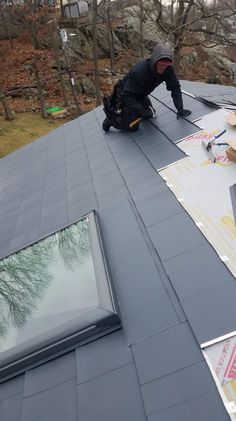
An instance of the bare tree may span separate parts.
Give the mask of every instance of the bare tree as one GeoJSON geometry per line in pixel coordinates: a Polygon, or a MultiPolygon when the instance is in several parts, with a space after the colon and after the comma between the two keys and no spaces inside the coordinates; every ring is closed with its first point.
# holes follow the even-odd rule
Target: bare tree
{"type": "Polygon", "coordinates": [[[143,60],[144,56],[144,51],[143,34],[143,18],[144,20],[143,13],[143,0],[140,0],[140,36],[141,52],[141,57],[143,60]]]}
{"type": "Polygon", "coordinates": [[[25,0],[18,2],[13,1],[15,0],[10,0],[10,4],[8,8],[9,14],[15,22],[22,25],[29,34],[32,45],[35,49],[40,49],[41,45],[39,37],[39,30],[42,26],[42,25],[47,19],[49,11],[49,7],[46,3],[42,4],[41,0],[25,0]]]}
{"type": "Polygon", "coordinates": [[[60,57],[59,50],[60,41],[56,23],[54,20],[52,20],[48,22],[49,31],[51,39],[51,46],[53,50],[56,64],[57,66],[58,74],[62,92],[64,105],[66,107],[70,106],[69,105],[67,97],[66,87],[64,82],[62,69],[60,61],[60,57]]]}
{"type": "Polygon", "coordinates": [[[13,49],[13,43],[11,35],[9,28],[8,23],[4,9],[6,9],[6,4],[4,0],[0,0],[0,16],[4,29],[6,36],[9,41],[10,48],[11,52],[13,49]]]}
{"type": "Polygon", "coordinates": [[[10,121],[14,119],[14,115],[12,113],[10,108],[8,104],[8,102],[5,96],[5,95],[0,92],[0,101],[2,102],[3,110],[4,108],[5,118],[6,120],[10,121]]]}
{"type": "Polygon", "coordinates": [[[111,5],[110,0],[107,0],[106,8],[105,9],[104,18],[107,28],[108,35],[108,39],[110,54],[111,71],[114,72],[115,72],[115,59],[114,42],[112,26],[111,21],[111,15],[110,11],[111,5]]]}
{"type": "Polygon", "coordinates": [[[34,57],[32,63],[32,67],[34,74],[36,84],[38,93],[38,99],[39,99],[42,116],[45,119],[49,118],[46,110],[45,102],[44,98],[43,91],[39,74],[37,59],[37,57],[34,57]]]}
{"type": "Polygon", "coordinates": [[[92,23],[92,30],[93,50],[93,57],[94,65],[95,81],[96,91],[97,105],[101,105],[101,99],[100,80],[99,70],[98,59],[98,52],[97,31],[97,27],[98,7],[98,2],[97,0],[93,0],[92,23]]]}
{"type": "Polygon", "coordinates": [[[186,46],[203,45],[210,47],[217,44],[226,45],[232,45],[236,43],[229,30],[227,32],[227,19],[236,16],[236,0],[213,0],[209,2],[205,0],[169,0],[165,2],[162,0],[151,0],[156,11],[156,23],[161,30],[166,36],[166,40],[172,42],[174,47],[174,54],[176,70],[179,71],[181,54],[182,49],[186,46]],[[194,37],[190,36],[194,33],[194,37]]]}

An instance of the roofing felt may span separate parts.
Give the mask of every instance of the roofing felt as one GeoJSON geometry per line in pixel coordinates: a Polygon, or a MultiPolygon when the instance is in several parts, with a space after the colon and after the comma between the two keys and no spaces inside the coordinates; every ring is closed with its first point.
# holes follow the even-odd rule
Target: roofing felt
{"type": "MultiPolygon", "coordinates": [[[[235,303],[236,291],[235,280],[158,174],[157,169],[172,162],[184,155],[175,144],[177,129],[179,139],[199,129],[184,120],[177,121],[174,111],[163,108],[163,104],[158,103],[157,112],[166,114],[167,124],[159,132],[154,121],[143,123],[138,132],[129,134],[113,130],[106,134],[100,129],[104,114],[100,107],[61,127],[1,160],[0,256],[3,257],[77,220],[94,208],[98,213],[105,247],[120,307],[123,329],[36,367],[0,385],[0,421],[96,421],[131,421],[170,421],[177,418],[183,421],[215,420],[225,421],[229,419],[200,349],[199,344],[231,330],[235,315],[235,305],[229,305],[226,310],[221,304],[227,299],[235,303]],[[171,131],[168,122],[172,123],[171,131]]],[[[167,92],[160,87],[160,98],[167,92]]]]}

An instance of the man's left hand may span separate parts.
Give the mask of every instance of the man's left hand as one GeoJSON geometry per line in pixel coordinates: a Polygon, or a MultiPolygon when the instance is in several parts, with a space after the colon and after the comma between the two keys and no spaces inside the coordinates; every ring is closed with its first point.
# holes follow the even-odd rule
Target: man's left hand
{"type": "Polygon", "coordinates": [[[186,117],[190,115],[191,113],[191,111],[186,109],[180,109],[179,111],[178,109],[177,115],[177,119],[181,118],[182,117],[186,117]]]}

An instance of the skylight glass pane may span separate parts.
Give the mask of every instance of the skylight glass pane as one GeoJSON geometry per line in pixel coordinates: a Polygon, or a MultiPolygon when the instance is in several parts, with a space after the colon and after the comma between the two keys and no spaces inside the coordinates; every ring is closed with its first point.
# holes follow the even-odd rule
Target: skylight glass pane
{"type": "Polygon", "coordinates": [[[4,259],[0,263],[0,352],[5,351],[34,337],[73,319],[98,307],[98,297],[96,280],[91,248],[91,244],[89,232],[89,219],[88,217],[50,236],[27,248],[4,259]]]}
{"type": "Polygon", "coordinates": [[[206,359],[208,363],[210,369],[213,375],[226,408],[232,420],[236,420],[236,335],[231,337],[227,338],[205,348],[204,349],[206,359]]]}

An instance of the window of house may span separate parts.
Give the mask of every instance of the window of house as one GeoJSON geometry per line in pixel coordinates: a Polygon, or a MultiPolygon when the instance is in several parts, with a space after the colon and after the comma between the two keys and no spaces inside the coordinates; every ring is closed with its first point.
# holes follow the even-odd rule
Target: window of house
{"type": "Polygon", "coordinates": [[[218,339],[202,346],[204,355],[209,367],[211,371],[225,406],[232,420],[236,420],[236,331],[234,333],[218,339]]]}
{"type": "Polygon", "coordinates": [[[112,288],[101,240],[97,219],[95,213],[91,213],[83,219],[5,258],[0,261],[0,379],[10,376],[43,359],[81,343],[120,327],[119,318],[117,314],[112,288]]]}

